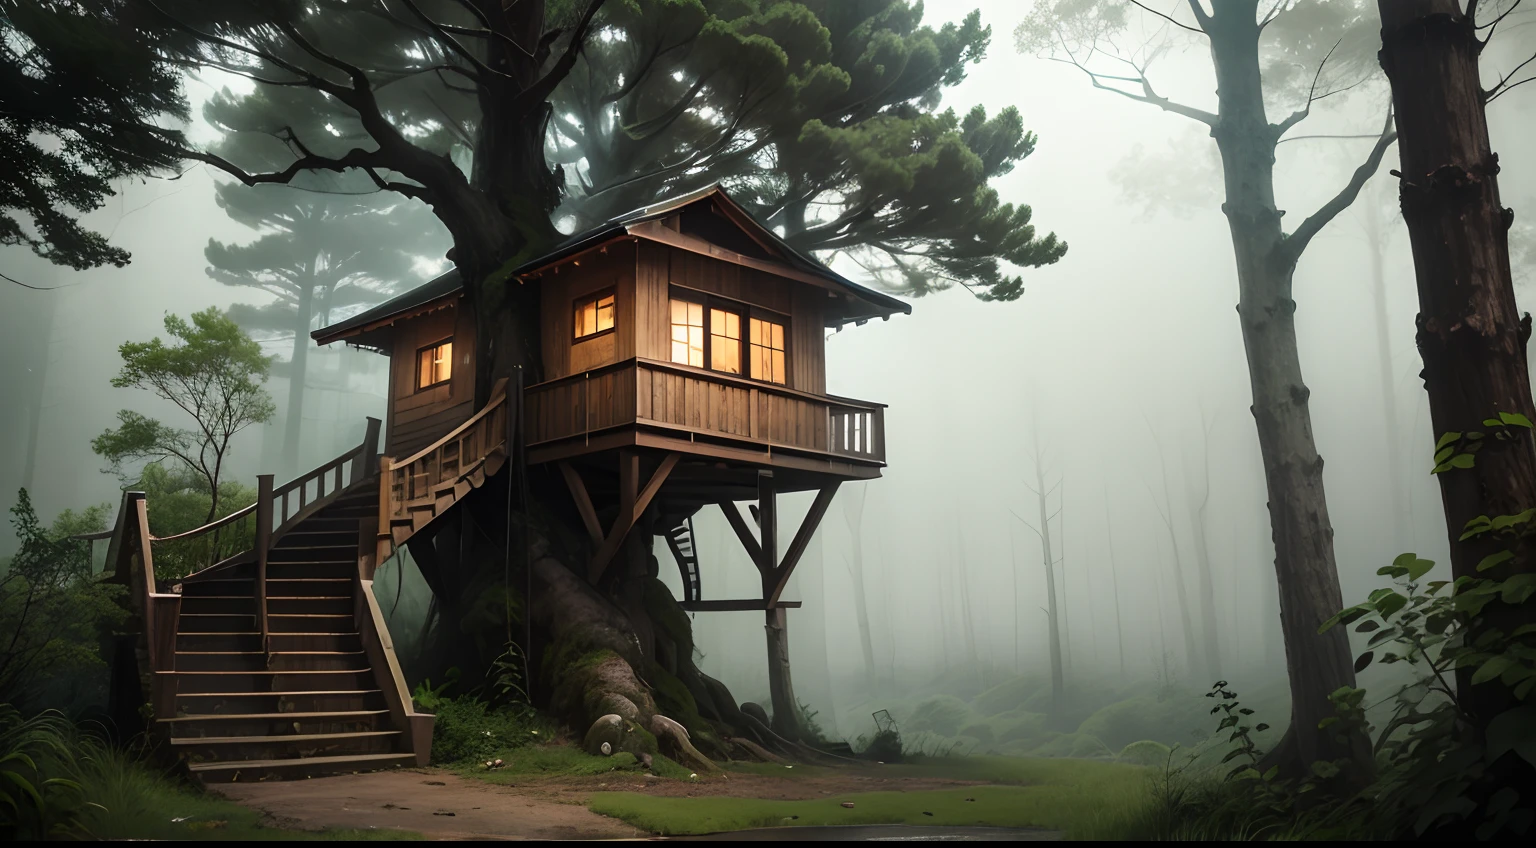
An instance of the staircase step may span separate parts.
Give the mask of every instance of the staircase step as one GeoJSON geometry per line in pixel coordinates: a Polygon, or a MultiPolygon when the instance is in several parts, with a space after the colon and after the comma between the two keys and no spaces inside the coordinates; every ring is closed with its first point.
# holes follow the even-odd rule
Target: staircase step
{"type": "MultiPolygon", "coordinates": [[[[268,571],[268,596],[351,596],[351,574],[343,576],[327,575],[286,575],[275,577],[268,571]]],[[[240,576],[213,578],[192,582],[183,583],[183,597],[254,595],[254,568],[251,573],[240,576]]]]}
{"type": "Polygon", "coordinates": [[[372,682],[372,668],[344,670],[267,670],[245,671],[155,671],[156,676],[167,675],[172,677],[176,694],[193,693],[243,693],[265,689],[306,691],[313,690],[358,689],[372,682]]]}
{"type": "Polygon", "coordinates": [[[270,633],[329,633],[356,632],[356,625],[352,614],[275,614],[268,612],[268,625],[270,633]]]}
{"type": "Polygon", "coordinates": [[[256,624],[256,613],[252,611],[244,614],[207,614],[182,612],[179,617],[178,632],[185,631],[195,633],[235,633],[252,631],[256,624]]]}
{"type": "Polygon", "coordinates": [[[159,719],[163,722],[172,723],[236,720],[272,720],[295,721],[312,720],[328,718],[352,718],[388,715],[388,710],[375,710],[333,711],[260,713],[238,714],[210,714],[178,716],[173,718],[159,719]]]}
{"type": "Polygon", "coordinates": [[[183,693],[176,696],[176,715],[191,717],[265,713],[290,707],[297,711],[320,712],[345,712],[378,710],[387,707],[379,689],[353,689],[343,690],[204,693],[183,693]]]}
{"type": "Polygon", "coordinates": [[[380,754],[308,757],[289,759],[229,761],[194,763],[189,765],[190,770],[206,782],[256,781],[270,776],[289,779],[379,770],[394,767],[414,765],[414,755],[407,753],[384,753],[380,754]]]}
{"type": "MultiPolygon", "coordinates": [[[[362,650],[360,638],[356,633],[330,633],[270,633],[268,648],[276,652],[311,651],[334,652],[350,652],[362,650]]],[[[260,634],[254,630],[243,633],[208,633],[178,632],[176,647],[178,651],[191,652],[259,652],[263,650],[260,634]]]]}
{"type": "Polygon", "coordinates": [[[179,716],[162,720],[170,731],[173,739],[197,739],[247,737],[255,739],[272,736],[283,737],[385,732],[391,730],[388,709],[371,710],[257,713],[227,713],[179,716]]]}
{"type": "Polygon", "coordinates": [[[201,614],[250,615],[255,613],[255,597],[248,595],[197,595],[183,597],[180,610],[182,614],[201,614]]]}
{"type": "Polygon", "coordinates": [[[381,754],[395,752],[403,734],[400,730],[382,730],[338,733],[291,733],[257,736],[185,737],[173,736],[169,741],[173,749],[186,756],[189,762],[202,762],[244,760],[258,760],[323,756],[381,754]]]}
{"type": "Polygon", "coordinates": [[[279,563],[356,562],[359,554],[359,546],[355,536],[350,541],[342,544],[306,543],[273,547],[268,554],[268,565],[279,563]]]}
{"type": "Polygon", "coordinates": [[[340,671],[353,670],[368,665],[363,651],[276,651],[270,654],[257,650],[253,651],[177,651],[175,655],[175,669],[181,671],[236,671],[333,670],[340,671]]]}

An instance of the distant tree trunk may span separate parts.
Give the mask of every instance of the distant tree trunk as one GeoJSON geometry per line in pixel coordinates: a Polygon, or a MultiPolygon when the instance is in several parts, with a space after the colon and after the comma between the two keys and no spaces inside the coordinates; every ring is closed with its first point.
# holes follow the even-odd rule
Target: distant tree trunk
{"type": "Polygon", "coordinates": [[[1120,603],[1118,576],[1113,540],[1113,524],[1110,516],[1108,487],[1106,482],[1104,488],[1105,501],[1106,539],[1111,567],[1112,587],[1117,635],[1119,673],[1123,679],[1125,673],[1125,642],[1123,630],[1123,612],[1120,603]]]}
{"type": "Polygon", "coordinates": [[[1173,510],[1164,451],[1154,432],[1153,436],[1159,459],[1162,478],[1163,500],[1158,509],[1158,513],[1165,527],[1172,550],[1176,596],[1178,602],[1185,654],[1185,665],[1192,677],[1203,672],[1201,655],[1198,650],[1193,620],[1193,615],[1187,595],[1187,589],[1182,568],[1182,556],[1173,519],[1173,510]]]}
{"type": "Polygon", "coordinates": [[[1046,504],[1047,491],[1042,466],[1043,461],[1036,441],[1035,462],[1040,527],[1036,530],[1041,542],[1044,567],[1047,581],[1049,642],[1052,690],[1052,713],[1060,715],[1064,698],[1064,673],[1062,653],[1062,641],[1060,633],[1053,557],[1049,528],[1049,517],[1046,504]]]}
{"type": "Polygon", "coordinates": [[[302,289],[297,306],[297,313],[294,324],[295,336],[290,355],[290,371],[284,436],[280,467],[285,476],[295,476],[301,472],[299,465],[299,452],[302,435],[302,416],[309,352],[312,345],[309,333],[314,305],[314,292],[316,284],[315,265],[313,260],[308,268],[309,277],[302,289]]]}
{"type": "Polygon", "coordinates": [[[1210,427],[1202,421],[1202,487],[1198,500],[1192,491],[1187,492],[1195,531],[1194,536],[1200,594],[1205,670],[1207,680],[1202,683],[1211,683],[1221,678],[1218,625],[1212,569],[1209,552],[1209,530],[1207,516],[1210,494],[1209,455],[1209,439],[1210,427]]]}
{"type": "Polygon", "coordinates": [[[1061,530],[1061,538],[1056,546],[1059,553],[1055,563],[1061,567],[1060,587],[1061,591],[1061,638],[1063,649],[1063,666],[1064,678],[1072,675],[1072,632],[1070,628],[1070,606],[1068,594],[1068,582],[1064,556],[1064,479],[1058,482],[1059,491],[1057,516],[1058,526],[1061,530]]]}
{"type": "Polygon", "coordinates": [[[874,689],[876,669],[868,607],[862,553],[862,516],[867,492],[863,486],[852,486],[845,490],[844,515],[850,534],[852,550],[850,571],[853,579],[854,601],[867,687],[871,693],[874,689]]]}
{"type": "Polygon", "coordinates": [[[1015,673],[1021,672],[1019,651],[1020,643],[1020,606],[1018,594],[1018,566],[1016,545],[1010,533],[1010,552],[1011,600],[1013,611],[1013,632],[1012,667],[1015,673]]]}
{"type": "MultiPolygon", "coordinates": [[[[57,294],[48,293],[43,295],[43,305],[36,319],[38,326],[31,328],[39,339],[32,364],[27,370],[27,384],[23,391],[27,406],[27,429],[26,445],[21,476],[21,487],[33,492],[40,439],[42,412],[46,388],[46,379],[50,356],[50,342],[55,314],[57,310],[57,294]]],[[[49,282],[59,278],[58,266],[47,264],[49,282]]]]}
{"type": "Polygon", "coordinates": [[[960,597],[960,609],[962,621],[962,631],[966,652],[966,663],[973,675],[980,675],[980,661],[975,630],[975,619],[970,602],[969,579],[962,536],[957,541],[957,547],[959,579],[958,586],[960,597]]]}
{"type": "MultiPolygon", "coordinates": [[[[1532,319],[1519,315],[1514,298],[1508,240],[1514,212],[1502,207],[1497,184],[1498,162],[1490,144],[1478,64],[1480,48],[1475,25],[1452,0],[1403,0],[1378,4],[1383,24],[1382,65],[1391,84],[1400,139],[1400,199],[1413,251],[1420,308],[1417,337],[1434,434],[1493,430],[1482,420],[1510,412],[1535,421],[1526,350],[1532,319]]],[[[1453,468],[1438,475],[1446,518],[1453,574],[1458,578],[1504,579],[1536,570],[1536,542],[1526,533],[1513,543],[1514,558],[1479,574],[1477,566],[1484,558],[1511,545],[1493,534],[1462,539],[1469,518],[1512,515],[1536,505],[1536,444],[1530,430],[1512,426],[1509,439],[1486,438],[1472,468],[1453,468]]],[[[1471,685],[1471,665],[1458,671],[1457,703],[1482,731],[1494,717],[1520,705],[1505,677],[1471,685]]],[[[1532,604],[1510,605],[1495,599],[1472,624],[1471,640],[1490,629],[1507,633],[1531,621],[1532,604]]]]}
{"type": "Polygon", "coordinates": [[[1379,205],[1373,195],[1365,205],[1366,224],[1365,231],[1370,257],[1378,363],[1383,405],[1382,427],[1385,437],[1389,469],[1388,482],[1391,492],[1392,525],[1394,536],[1402,544],[1409,544],[1409,510],[1403,451],[1404,442],[1392,363],[1387,293],[1384,271],[1384,245],[1387,234],[1382,223],[1379,205]]]}

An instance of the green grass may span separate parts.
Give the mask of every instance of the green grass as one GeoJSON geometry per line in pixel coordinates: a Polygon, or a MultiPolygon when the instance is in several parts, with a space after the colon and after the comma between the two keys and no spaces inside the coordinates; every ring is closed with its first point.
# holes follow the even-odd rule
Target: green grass
{"type": "Polygon", "coordinates": [[[263,826],[259,812],[217,797],[154,772],[122,752],[108,749],[92,752],[77,764],[84,795],[93,804],[84,810],[78,824],[80,835],[96,839],[204,840],[421,840],[420,834],[392,829],[300,831],[263,826]]]}
{"type": "Polygon", "coordinates": [[[1144,811],[1151,798],[1151,770],[1117,763],[1062,759],[1037,760],[996,757],[972,758],[943,758],[883,767],[891,777],[945,777],[1003,784],[931,791],[855,793],[803,801],[782,801],[708,796],[688,798],[657,797],[633,793],[598,793],[590,801],[591,810],[662,835],[702,834],[759,827],[894,824],[944,826],[1036,827],[1064,831],[1072,839],[1113,839],[1144,811]],[[851,810],[840,805],[845,801],[856,804],[851,810]]]}

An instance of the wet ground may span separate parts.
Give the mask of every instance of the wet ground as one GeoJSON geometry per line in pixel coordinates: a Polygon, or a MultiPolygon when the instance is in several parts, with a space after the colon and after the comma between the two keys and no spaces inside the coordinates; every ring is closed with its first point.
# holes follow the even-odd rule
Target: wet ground
{"type": "Polygon", "coordinates": [[[503,839],[642,839],[664,841],[929,841],[1060,841],[1061,832],[1031,829],[972,827],[922,827],[893,825],[765,828],[700,836],[658,838],[617,820],[589,811],[585,798],[595,791],[638,791],[661,795],[730,795],[784,799],[809,798],[852,791],[902,791],[972,784],[960,781],[887,779],[854,773],[832,777],[785,779],[755,775],[732,775],[728,781],[706,787],[677,782],[646,780],[642,775],[613,775],[595,779],[533,778],[513,784],[497,784],[462,777],[441,769],[405,769],[304,780],[218,785],[214,790],[239,803],[263,812],[273,826],[302,830],[345,828],[406,830],[434,840],[503,839]]]}

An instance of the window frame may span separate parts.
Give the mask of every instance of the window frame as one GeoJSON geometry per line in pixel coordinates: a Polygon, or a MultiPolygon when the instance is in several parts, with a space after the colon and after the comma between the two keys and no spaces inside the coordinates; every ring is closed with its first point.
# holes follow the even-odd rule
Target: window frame
{"type": "Polygon", "coordinates": [[[571,313],[573,333],[572,344],[583,343],[616,332],[619,323],[619,319],[617,307],[618,303],[616,286],[609,286],[574,299],[571,313]],[[575,319],[581,309],[586,305],[595,303],[607,296],[613,296],[614,321],[613,326],[584,335],[574,335],[575,329],[575,319]]]}
{"type": "Polygon", "coordinates": [[[456,366],[452,358],[457,355],[456,351],[450,354],[449,363],[449,376],[443,379],[426,385],[419,385],[423,353],[440,347],[446,344],[452,344],[455,337],[451,334],[432,343],[417,348],[413,362],[414,375],[412,383],[417,383],[413,394],[449,385],[452,381],[456,366]]]}
{"type": "MultiPolygon", "coordinates": [[[[701,305],[704,310],[704,371],[749,380],[766,385],[792,388],[791,317],[767,308],[672,283],[669,283],[668,302],[678,300],[701,305]],[[753,317],[779,324],[784,327],[785,383],[780,383],[752,376],[750,364],[750,321],[753,317]],[[716,309],[736,314],[740,320],[741,336],[739,346],[742,371],[735,374],[710,367],[713,355],[713,334],[711,330],[709,310],[716,309]]],[[[672,364],[692,368],[699,367],[671,361],[669,351],[667,361],[672,364]]],[[[670,339],[670,305],[667,314],[670,339]]]]}

